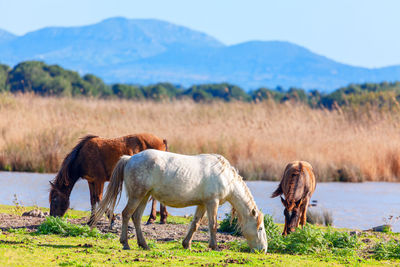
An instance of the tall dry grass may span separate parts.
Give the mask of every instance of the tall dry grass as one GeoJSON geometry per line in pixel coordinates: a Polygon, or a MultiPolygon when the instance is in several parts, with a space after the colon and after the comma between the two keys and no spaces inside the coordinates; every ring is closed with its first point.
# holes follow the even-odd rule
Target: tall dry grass
{"type": "Polygon", "coordinates": [[[333,111],[314,109],[302,105],[278,104],[272,102],[252,103],[224,103],[198,104],[186,101],[169,102],[163,103],[113,100],[57,98],[43,98],[30,95],[15,96],[3,93],[0,97],[0,168],[5,170],[56,172],[65,154],[78,142],[78,138],[89,133],[107,137],[115,137],[138,132],[149,132],[168,139],[170,151],[187,154],[204,153],[218,153],[227,157],[246,179],[279,180],[286,163],[293,160],[307,160],[313,165],[319,181],[399,181],[400,173],[400,119],[398,114],[381,112],[372,109],[365,113],[337,110],[333,111]]]}

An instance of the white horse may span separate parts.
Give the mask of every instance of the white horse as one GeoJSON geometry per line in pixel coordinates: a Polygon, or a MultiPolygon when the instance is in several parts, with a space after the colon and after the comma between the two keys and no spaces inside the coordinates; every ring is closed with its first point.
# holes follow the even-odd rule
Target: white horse
{"type": "Polygon", "coordinates": [[[260,250],[267,252],[267,240],[263,220],[264,216],[258,209],[248,188],[236,171],[222,155],[205,154],[190,156],[149,149],[132,156],[122,156],[114,169],[106,194],[95,213],[92,225],[96,223],[109,208],[113,212],[117,197],[122,192],[122,184],[125,184],[128,197],[128,202],[122,213],[122,229],[120,241],[124,249],[130,249],[127,236],[128,223],[131,216],[136,230],[138,245],[145,249],[149,249],[141,230],[141,218],[149,197],[152,196],[165,205],[178,208],[197,205],[196,211],[188,232],[182,243],[184,248],[190,248],[193,235],[198,228],[200,220],[207,210],[209,224],[210,236],[209,247],[213,249],[217,247],[216,235],[217,225],[217,212],[218,206],[228,201],[237,213],[241,229],[252,250],[260,250]]]}

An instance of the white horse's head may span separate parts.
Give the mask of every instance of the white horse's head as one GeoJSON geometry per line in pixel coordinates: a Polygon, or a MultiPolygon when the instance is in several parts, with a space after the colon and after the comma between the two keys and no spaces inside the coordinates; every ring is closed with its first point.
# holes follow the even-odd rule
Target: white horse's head
{"type": "Polygon", "coordinates": [[[264,215],[259,211],[253,208],[249,215],[244,218],[243,223],[241,227],[244,237],[246,238],[249,245],[250,249],[255,250],[261,251],[265,253],[267,252],[267,239],[264,224],[264,215]]]}

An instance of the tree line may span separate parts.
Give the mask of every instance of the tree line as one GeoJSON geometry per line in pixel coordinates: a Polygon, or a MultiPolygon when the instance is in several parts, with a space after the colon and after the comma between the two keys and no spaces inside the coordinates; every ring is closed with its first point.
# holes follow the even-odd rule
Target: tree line
{"type": "Polygon", "coordinates": [[[322,93],[317,90],[308,91],[293,87],[286,90],[279,86],[273,89],[263,87],[247,92],[238,86],[227,83],[218,83],[194,85],[188,88],[168,83],[158,83],[150,85],[138,85],[117,83],[109,85],[104,83],[102,79],[92,74],[80,75],[76,71],[67,70],[57,65],[49,65],[39,61],[25,61],[12,68],[0,63],[0,92],[5,91],[13,93],[33,93],[44,96],[65,96],[76,97],[83,96],[105,98],[119,98],[137,100],[142,100],[146,99],[155,101],[177,99],[191,99],[197,102],[207,102],[215,100],[257,102],[268,100],[279,102],[301,102],[313,107],[335,108],[339,106],[367,106],[371,105],[387,109],[398,108],[400,99],[400,82],[392,82],[353,84],[338,89],[330,93],[322,93]]]}

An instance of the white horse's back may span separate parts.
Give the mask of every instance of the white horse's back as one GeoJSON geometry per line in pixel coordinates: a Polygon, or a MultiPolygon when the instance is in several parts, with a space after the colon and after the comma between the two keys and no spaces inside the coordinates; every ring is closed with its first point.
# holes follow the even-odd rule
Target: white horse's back
{"type": "Polygon", "coordinates": [[[225,199],[229,192],[229,183],[234,179],[231,167],[225,158],[219,155],[205,154],[190,156],[155,150],[150,149],[137,154],[131,157],[125,169],[125,173],[129,176],[125,180],[125,186],[132,188],[144,186],[151,191],[152,196],[166,205],[174,207],[184,207],[194,205],[204,204],[209,199],[219,199],[221,203],[225,202],[225,199]]]}

